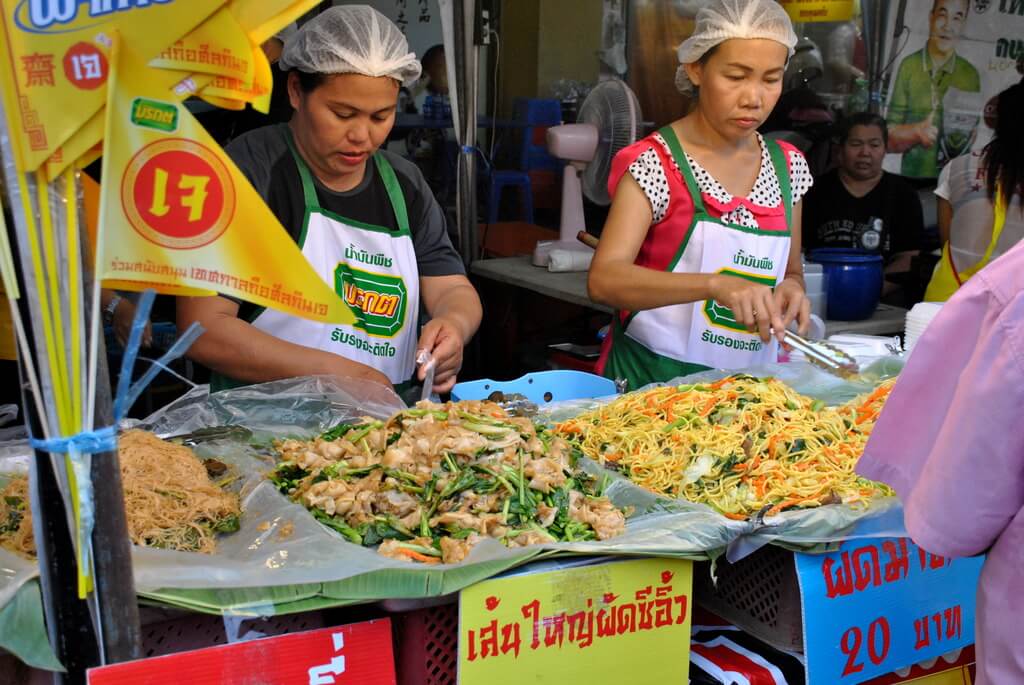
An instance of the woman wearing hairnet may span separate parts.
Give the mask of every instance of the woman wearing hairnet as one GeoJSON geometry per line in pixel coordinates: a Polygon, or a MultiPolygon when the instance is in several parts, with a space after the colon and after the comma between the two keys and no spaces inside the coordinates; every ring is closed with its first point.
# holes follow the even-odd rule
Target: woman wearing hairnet
{"type": "Polygon", "coordinates": [[[280,60],[294,113],[289,123],[254,130],[234,140],[226,149],[300,247],[309,262],[361,315],[353,326],[317,323],[222,297],[180,299],[178,306],[179,326],[198,321],[207,329],[190,354],[215,372],[210,384],[217,388],[302,375],[325,374],[363,378],[398,387],[412,381],[419,349],[428,351],[435,360],[434,392],[445,392],[454,385],[465,345],[476,330],[481,318],[481,305],[446,234],[444,214],[414,164],[379,149],[393,126],[399,88],[416,80],[421,66],[397,26],[369,6],[337,6],[323,12],[286,40],[280,60]],[[431,319],[418,333],[421,302],[431,319]]]}
{"type": "Polygon", "coordinates": [[[778,338],[794,319],[804,331],[809,323],[809,303],[805,295],[800,254],[800,202],[812,181],[805,159],[793,146],[764,140],[757,131],[781,95],[783,74],[797,39],[785,10],[772,0],[715,0],[698,11],[694,34],[680,45],[676,83],[682,93],[693,92],[697,101],[689,114],[617,154],[608,184],[614,200],[591,268],[588,282],[591,298],[618,308],[598,366],[607,377],[627,379],[631,388],[711,368],[739,368],[776,360],[778,338]]]}

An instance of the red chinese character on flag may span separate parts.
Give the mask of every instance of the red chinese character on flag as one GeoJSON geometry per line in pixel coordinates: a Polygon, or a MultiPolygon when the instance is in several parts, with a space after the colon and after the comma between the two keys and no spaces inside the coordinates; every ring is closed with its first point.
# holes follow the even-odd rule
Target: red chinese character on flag
{"type": "Polygon", "coordinates": [[[52,54],[42,54],[37,52],[27,55],[21,56],[22,65],[26,73],[26,87],[39,86],[54,86],[54,66],[52,54]]]}

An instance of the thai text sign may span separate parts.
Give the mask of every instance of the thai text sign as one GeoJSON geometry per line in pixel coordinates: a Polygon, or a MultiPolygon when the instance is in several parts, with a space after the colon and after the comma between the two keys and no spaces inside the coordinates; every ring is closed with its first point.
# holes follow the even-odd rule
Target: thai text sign
{"type": "Polygon", "coordinates": [[[975,593],[983,558],[949,559],[927,553],[905,538],[846,541],[837,552],[824,555],[794,554],[803,603],[805,653],[807,657],[808,683],[858,683],[974,644],[975,593]]]}
{"type": "Polygon", "coordinates": [[[88,674],[88,685],[154,685],[168,683],[188,683],[192,685],[241,685],[251,683],[291,683],[301,685],[395,685],[395,675],[390,620],[383,619],[196,650],[91,669],[88,674]]]}
{"type": "Polygon", "coordinates": [[[459,651],[459,684],[464,685],[497,685],[527,682],[607,682],[652,683],[686,682],[689,660],[692,575],[692,562],[666,559],[645,559],[616,562],[484,581],[463,591],[460,600],[459,651]]]}

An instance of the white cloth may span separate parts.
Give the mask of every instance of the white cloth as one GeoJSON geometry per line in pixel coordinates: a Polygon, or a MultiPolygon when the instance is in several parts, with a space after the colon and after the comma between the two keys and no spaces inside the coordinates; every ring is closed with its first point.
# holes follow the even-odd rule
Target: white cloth
{"type": "Polygon", "coordinates": [[[714,0],[697,12],[694,32],[678,48],[677,55],[680,66],[677,70],[675,82],[681,93],[689,92],[693,87],[682,65],[695,63],[713,47],[726,40],[737,38],[742,39],[764,39],[773,40],[786,46],[790,57],[794,54],[797,38],[790,19],[785,10],[774,0],[714,0]]]}
{"type": "MultiPolygon", "coordinates": [[[[667,212],[670,201],[670,190],[660,156],[652,148],[640,155],[629,167],[629,172],[644,192],[652,208],[653,223],[661,222],[667,212]]],[[[781,201],[781,191],[778,179],[765,141],[758,132],[757,136],[762,152],[760,172],[747,199],[763,207],[776,207],[781,201]]],[[[795,206],[802,198],[813,184],[813,177],[803,155],[791,152],[788,156],[790,172],[791,204],[795,206]]],[[[706,194],[725,204],[732,202],[733,196],[706,170],[687,153],[687,158],[702,193],[706,194]]],[[[723,221],[750,228],[757,228],[759,223],[747,207],[741,205],[722,217],[723,221]]],[[[664,139],[657,133],[654,138],[663,146],[676,174],[680,172],[664,139]]]]}
{"type": "Polygon", "coordinates": [[[398,27],[380,12],[367,5],[343,5],[329,8],[304,25],[286,41],[279,64],[283,71],[294,69],[305,72],[330,74],[353,73],[374,77],[392,77],[408,87],[420,76],[421,66],[415,54],[409,50],[408,42],[398,27]]]}

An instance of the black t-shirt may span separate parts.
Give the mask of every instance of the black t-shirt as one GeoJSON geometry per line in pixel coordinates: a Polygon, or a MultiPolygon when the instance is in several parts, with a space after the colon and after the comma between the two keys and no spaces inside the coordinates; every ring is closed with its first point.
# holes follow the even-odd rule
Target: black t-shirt
{"type": "MultiPolygon", "coordinates": [[[[286,141],[284,126],[268,126],[247,132],[234,140],[224,149],[246,176],[290,235],[297,241],[302,231],[305,208],[301,179],[294,158],[286,141]]],[[[445,216],[418,168],[400,156],[378,150],[377,155],[384,155],[393,168],[405,199],[411,234],[420,277],[459,275],[465,274],[463,265],[448,236],[445,216]]],[[[397,220],[385,187],[372,157],[367,161],[365,178],[355,189],[343,192],[331,191],[314,178],[318,200],[323,209],[353,220],[398,230],[397,220]]],[[[242,302],[238,316],[246,319],[255,310],[255,306],[242,302]]]]}
{"type": "Polygon", "coordinates": [[[863,197],[857,198],[847,190],[839,176],[838,170],[833,170],[818,178],[804,198],[802,216],[803,245],[807,249],[834,247],[855,248],[880,253],[887,261],[893,254],[920,250],[923,238],[923,214],[917,191],[900,176],[885,172],[876,187],[863,197]],[[877,225],[876,218],[881,220],[881,232],[876,232],[877,225]]]}

